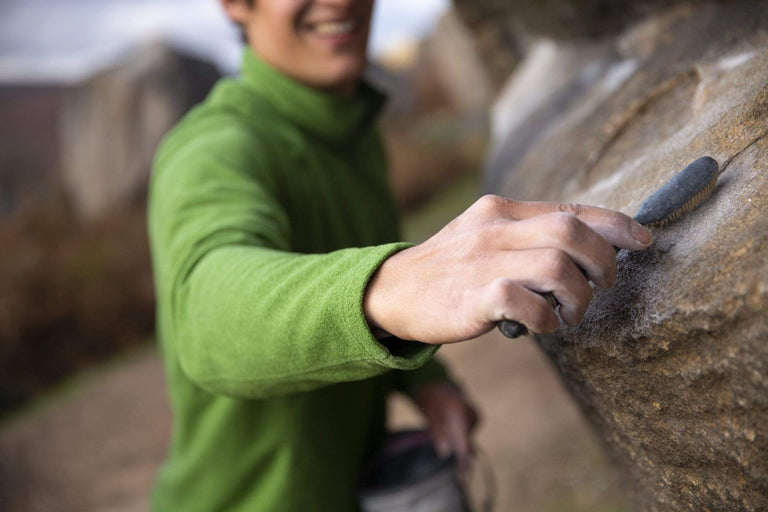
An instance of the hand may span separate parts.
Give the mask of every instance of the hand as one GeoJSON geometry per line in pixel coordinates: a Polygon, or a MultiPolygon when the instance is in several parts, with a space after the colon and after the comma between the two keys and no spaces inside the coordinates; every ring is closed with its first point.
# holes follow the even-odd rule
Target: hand
{"type": "Polygon", "coordinates": [[[442,381],[425,385],[417,389],[414,396],[414,400],[426,417],[431,435],[438,455],[445,457],[453,453],[456,457],[459,470],[468,468],[471,454],[471,435],[478,422],[478,415],[475,409],[456,386],[446,381],[442,381]]]}
{"type": "Polygon", "coordinates": [[[633,250],[646,249],[651,243],[651,233],[624,213],[583,205],[514,201],[495,196],[484,196],[430,239],[421,244],[397,253],[386,260],[375,273],[366,290],[363,305],[368,324],[400,338],[428,343],[448,343],[474,338],[494,328],[496,322],[504,319],[520,321],[535,333],[554,332],[559,326],[559,318],[540,293],[552,292],[560,304],[560,315],[565,323],[572,326],[580,322],[592,297],[590,280],[600,287],[612,286],[616,276],[615,247],[633,250]]]}

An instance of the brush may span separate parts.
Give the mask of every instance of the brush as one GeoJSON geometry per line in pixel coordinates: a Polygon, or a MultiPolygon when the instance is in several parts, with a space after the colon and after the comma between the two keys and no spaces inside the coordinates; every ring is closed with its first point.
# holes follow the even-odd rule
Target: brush
{"type": "MultiPolygon", "coordinates": [[[[708,156],[697,158],[653,193],[644,201],[633,218],[639,223],[647,227],[659,228],[663,227],[696,208],[706,199],[710,196],[714,189],[719,175],[719,166],[716,160],[708,156]]],[[[496,323],[499,329],[506,337],[515,338],[529,333],[526,326],[519,322],[512,320],[503,320],[496,323]]],[[[553,308],[557,308],[560,304],[552,293],[547,293],[542,294],[553,308]]]]}

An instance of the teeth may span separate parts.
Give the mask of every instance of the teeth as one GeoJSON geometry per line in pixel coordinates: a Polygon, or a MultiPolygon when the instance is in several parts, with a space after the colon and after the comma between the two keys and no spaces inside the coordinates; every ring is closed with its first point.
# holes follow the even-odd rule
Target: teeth
{"type": "Polygon", "coordinates": [[[355,22],[351,20],[346,21],[317,23],[314,28],[317,33],[321,35],[338,35],[352,32],[356,26],[355,22]]]}

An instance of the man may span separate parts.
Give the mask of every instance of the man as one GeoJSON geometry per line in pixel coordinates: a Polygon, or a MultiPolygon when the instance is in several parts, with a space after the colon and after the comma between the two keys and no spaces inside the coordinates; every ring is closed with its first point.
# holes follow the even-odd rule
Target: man
{"type": "Polygon", "coordinates": [[[169,458],[161,472],[153,500],[154,510],[217,510],[356,511],[354,494],[361,467],[384,438],[385,396],[394,389],[410,394],[424,412],[438,450],[466,458],[476,417],[473,408],[432,357],[439,344],[468,340],[490,330],[503,318],[521,321],[535,332],[552,332],[560,322],[540,293],[551,292],[560,300],[562,320],[573,326],[581,320],[592,293],[588,280],[607,287],[615,280],[615,246],[638,250],[650,245],[650,233],[621,213],[583,206],[515,202],[491,196],[481,199],[427,242],[413,247],[397,241],[397,217],[387,184],[382,146],[372,124],[383,100],[359,78],[365,66],[372,0],[219,0],[230,18],[242,27],[248,42],[240,80],[222,80],[204,103],[187,116],[165,140],[157,156],[150,191],[150,228],[158,303],[158,327],[175,419],[169,458]]]}

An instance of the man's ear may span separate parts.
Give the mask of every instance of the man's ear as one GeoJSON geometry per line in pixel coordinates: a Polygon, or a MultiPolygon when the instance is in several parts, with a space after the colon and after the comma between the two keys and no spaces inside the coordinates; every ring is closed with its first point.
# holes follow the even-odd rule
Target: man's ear
{"type": "Polygon", "coordinates": [[[253,10],[255,1],[241,0],[219,0],[222,7],[232,21],[241,26],[247,25],[253,10]]]}

